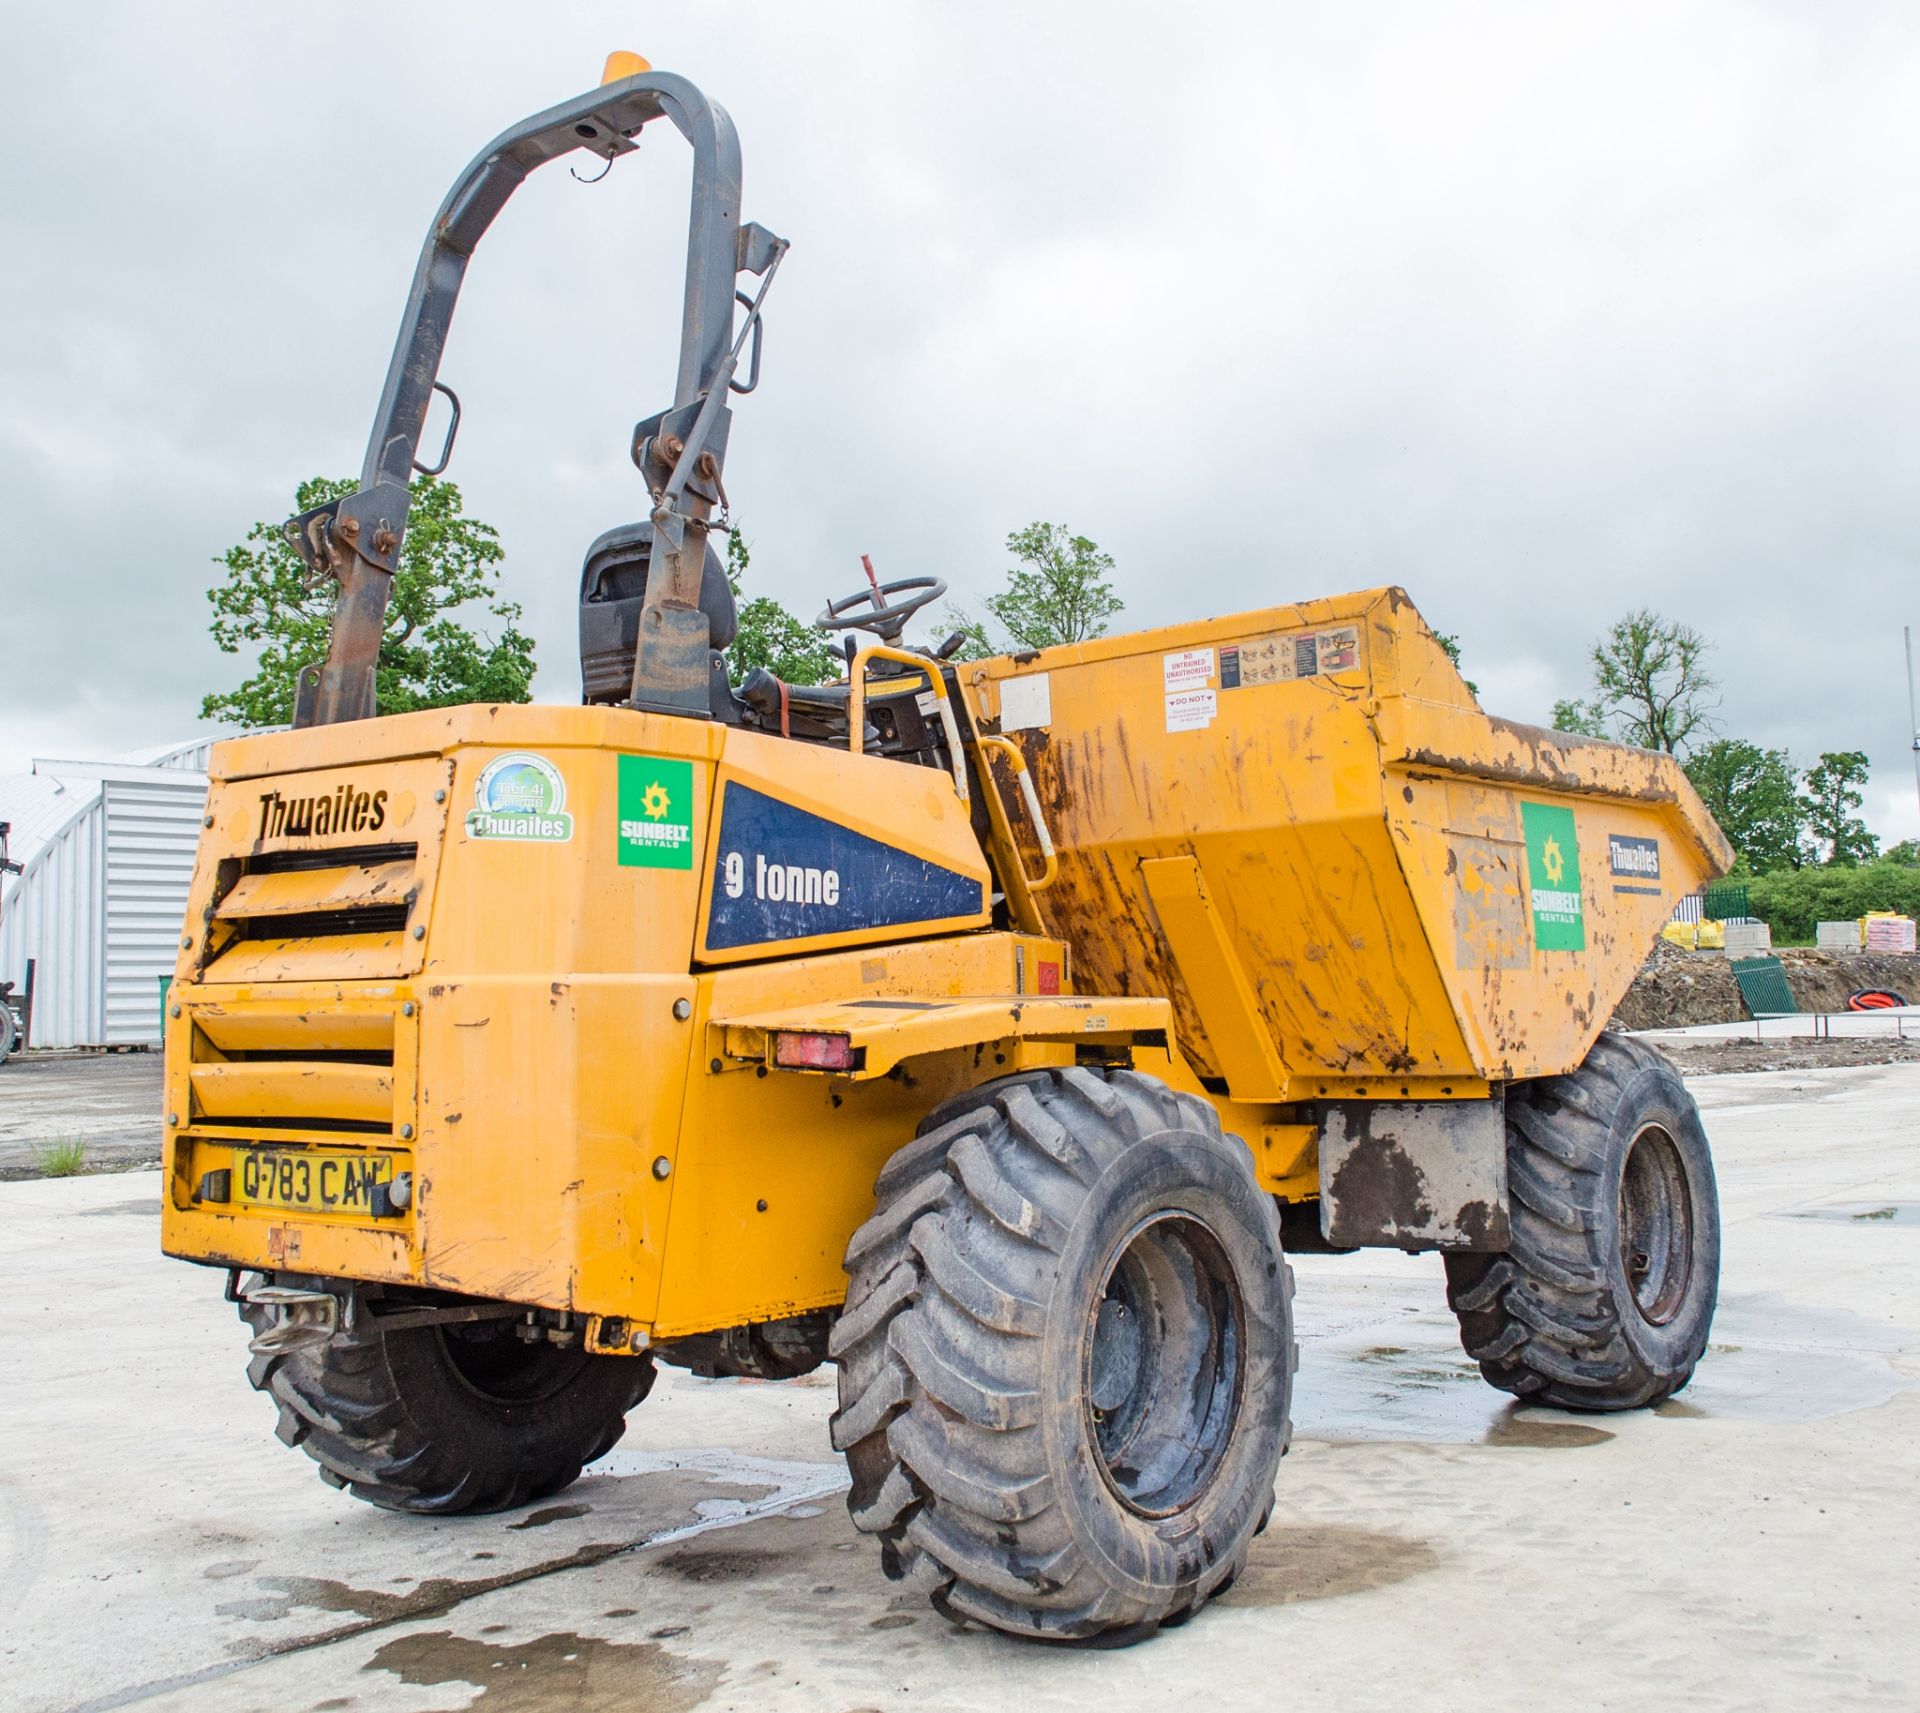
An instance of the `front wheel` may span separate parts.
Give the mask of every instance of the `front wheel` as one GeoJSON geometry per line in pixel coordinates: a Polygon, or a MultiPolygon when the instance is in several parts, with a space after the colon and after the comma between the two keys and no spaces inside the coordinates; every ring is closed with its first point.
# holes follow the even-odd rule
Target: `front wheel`
{"type": "Polygon", "coordinates": [[[1717,1296],[1720,1244],[1718,1203],[1712,1162],[1697,1108],[1671,1064],[1649,1046],[1607,1034],[1575,1073],[1514,1088],[1507,1100],[1511,1240],[1505,1255],[1448,1254],[1449,1300],[1458,1317],[1463,1345],[1491,1384],[1527,1400],[1573,1410],[1608,1411],[1645,1407],[1674,1394],[1688,1382],[1706,1347],[1717,1296]]]}
{"type": "Polygon", "coordinates": [[[1221,1135],[1214,1109],[1143,1075],[1073,1069],[1007,1079],[948,1102],[880,1175],[877,1212],[849,1243],[850,1292],[832,1344],[841,1372],[833,1441],[849,1458],[852,1520],[880,1540],[886,1574],[921,1585],[941,1611],[1017,1634],[1065,1640],[1129,1641],[1189,1615],[1233,1580],[1271,1505],[1277,1463],[1286,1446],[1293,1360],[1289,1273],[1281,1253],[1274,1203],[1258,1189],[1245,1148],[1221,1135]]]}
{"type": "MultiPolygon", "coordinates": [[[[314,1458],[325,1481],[381,1508],[428,1514],[477,1513],[509,1509],[557,1492],[613,1447],[624,1431],[626,1412],[645,1397],[654,1376],[650,1358],[591,1355],[545,1342],[522,1343],[509,1319],[381,1331],[374,1326],[338,1331],[325,1345],[257,1355],[248,1368],[249,1381],[279,1406],[279,1439],[314,1458]]],[[[274,1324],[274,1309],[242,1300],[240,1313],[257,1335],[274,1324]]]]}

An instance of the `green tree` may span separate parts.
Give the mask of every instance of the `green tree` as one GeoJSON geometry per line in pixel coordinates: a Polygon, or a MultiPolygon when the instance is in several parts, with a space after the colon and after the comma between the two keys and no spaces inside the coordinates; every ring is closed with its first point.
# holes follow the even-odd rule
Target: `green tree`
{"type": "Polygon", "coordinates": [[[985,601],[986,608],[1019,649],[1037,649],[1082,641],[1107,634],[1107,621],[1123,610],[1123,602],[1114,594],[1109,577],[1115,561],[1087,537],[1074,535],[1061,525],[1038,521],[1009,534],[1006,546],[1015,558],[1005,589],[985,601]]]}
{"type": "MultiPolygon", "coordinates": [[[[738,601],[736,638],[725,652],[731,673],[737,682],[758,666],[791,684],[816,685],[837,677],[844,663],[831,638],[809,622],[798,617],[775,598],[764,595],[738,601]]],[[[727,537],[726,557],[728,577],[737,600],[743,595],[742,582],[751,561],[749,544],[736,526],[727,537]]]]}
{"type": "Polygon", "coordinates": [[[1552,707],[1551,722],[1553,729],[1568,734],[1603,739],[1611,738],[1604,708],[1596,704],[1577,698],[1556,700],[1552,707]]]}
{"type": "MultiPolygon", "coordinates": [[[[498,596],[502,550],[496,529],[464,513],[459,488],[451,482],[420,475],[411,483],[411,509],[388,605],[376,671],[376,704],[382,714],[476,702],[527,702],[534,670],[534,643],[518,629],[521,607],[498,596]],[[490,617],[499,628],[491,639],[470,626],[469,615],[490,617]]],[[[226,576],[209,591],[214,641],[228,655],[254,649],[256,670],[235,689],[208,693],[201,715],[253,728],[287,724],[292,720],[296,674],[326,656],[337,587],[329,577],[314,581],[278,523],[262,521],[220,558],[226,576]]],[[[313,478],[298,486],[294,510],[301,512],[356,491],[355,481],[313,478]]]]}
{"type": "Polygon", "coordinates": [[[1906,839],[1898,842],[1882,853],[1882,861],[1909,867],[1920,867],[1920,842],[1913,839],[1906,839]]]}
{"type": "Polygon", "coordinates": [[[1879,843],[1856,813],[1864,804],[1863,790],[1870,767],[1865,752],[1822,752],[1817,764],[1803,775],[1806,829],[1817,847],[1824,847],[1826,863],[1835,866],[1854,866],[1875,859],[1879,843]]]}
{"type": "Polygon", "coordinates": [[[1690,626],[1663,619],[1648,609],[1636,609],[1617,621],[1591,651],[1594,680],[1594,702],[1626,743],[1674,754],[1697,732],[1711,732],[1712,693],[1718,682],[1706,668],[1705,657],[1712,645],[1690,626]]]}
{"type": "Polygon", "coordinates": [[[1799,866],[1805,810],[1796,790],[1796,774],[1787,750],[1764,750],[1745,740],[1721,737],[1700,747],[1683,763],[1689,779],[1747,867],[1757,875],[1799,866]]]}

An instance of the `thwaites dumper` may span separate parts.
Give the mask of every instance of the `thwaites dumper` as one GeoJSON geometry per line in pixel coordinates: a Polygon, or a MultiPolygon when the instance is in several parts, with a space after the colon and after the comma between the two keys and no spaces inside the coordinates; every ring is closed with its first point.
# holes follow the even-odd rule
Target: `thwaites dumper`
{"type": "Polygon", "coordinates": [[[597,90],[506,132],[461,176],[423,251],[358,491],[288,525],[312,568],[340,585],[330,656],[299,681],[295,729],[221,744],[167,1021],[165,1248],[223,1269],[253,1337],[250,1377],[328,1480],[375,1504],[427,1514],[509,1507],[555,1492],[613,1444],[661,1363],[775,1379],[836,1362],[853,1523],[948,1613],[1029,1636],[1127,1638],[1189,1614],[1233,1579],[1273,1502],[1295,1358],[1284,1244],[1441,1250],[1465,1345],[1495,1387],[1569,1409],[1641,1407],[1684,1385],[1708,1339],[1719,1250],[1713,1171],[1695,1107],[1662,1059],[1603,1027],[1674,900],[1726,865],[1727,848],[1671,759],[1488,719],[1401,591],[1385,589],[976,663],[904,641],[932,579],[869,588],[822,615],[850,638],[846,682],[815,688],[726,674],[734,604],[708,536],[724,522],[728,399],[758,381],[761,304],[787,245],[739,216],[740,161],[729,119],[687,82],[629,62],[597,90]],[[632,439],[650,515],[593,542],[582,579],[583,706],[478,706],[377,718],[373,673],[423,425],[465,262],[525,173],[578,149],[615,160],[662,117],[693,145],[693,215],[677,393],[632,439]]]}

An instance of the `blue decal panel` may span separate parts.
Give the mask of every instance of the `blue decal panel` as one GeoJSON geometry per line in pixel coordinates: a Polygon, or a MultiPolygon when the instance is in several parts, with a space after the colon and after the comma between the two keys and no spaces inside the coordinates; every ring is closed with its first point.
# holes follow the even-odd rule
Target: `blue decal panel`
{"type": "Polygon", "coordinates": [[[865,929],[975,916],[986,908],[982,881],[940,866],[730,780],[724,787],[706,937],[708,950],[721,950],[865,929]]]}

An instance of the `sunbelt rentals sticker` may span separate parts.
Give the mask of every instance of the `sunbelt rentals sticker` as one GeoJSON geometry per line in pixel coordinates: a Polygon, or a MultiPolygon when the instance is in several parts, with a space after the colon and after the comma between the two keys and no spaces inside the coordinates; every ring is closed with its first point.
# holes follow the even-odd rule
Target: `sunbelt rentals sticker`
{"type": "Polygon", "coordinates": [[[475,807],[466,815],[465,828],[469,838],[531,842],[567,842],[573,837],[573,818],[565,811],[566,784],[558,769],[543,756],[521,752],[498,757],[481,772],[475,786],[475,807]]]}
{"type": "Polygon", "coordinates": [[[1574,813],[1563,806],[1522,802],[1522,813],[1535,944],[1541,950],[1585,950],[1584,914],[1574,813]]]}
{"type": "Polygon", "coordinates": [[[618,757],[618,865],[690,870],[693,857],[692,820],[694,788],[691,762],[623,754],[618,757]]]}

